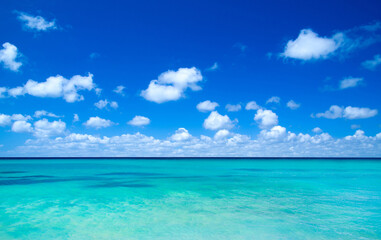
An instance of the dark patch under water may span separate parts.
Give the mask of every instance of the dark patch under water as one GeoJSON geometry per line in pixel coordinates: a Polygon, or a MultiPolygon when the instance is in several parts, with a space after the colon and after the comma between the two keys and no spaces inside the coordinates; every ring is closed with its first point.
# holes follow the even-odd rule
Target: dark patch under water
{"type": "Polygon", "coordinates": [[[0,171],[0,174],[11,174],[24,173],[28,173],[25,171],[0,171]]]}
{"type": "Polygon", "coordinates": [[[111,188],[118,187],[135,188],[142,188],[151,187],[155,187],[155,185],[149,184],[135,183],[117,182],[108,182],[104,183],[95,185],[88,186],[91,188],[111,188]]]}
{"type": "Polygon", "coordinates": [[[4,177],[0,176],[0,178],[13,179],[28,178],[55,178],[54,176],[44,175],[29,175],[25,176],[6,176],[4,177]]]}
{"type": "Polygon", "coordinates": [[[112,172],[108,173],[96,174],[99,176],[161,176],[166,174],[154,173],[137,172],[112,172]]]}
{"type": "Polygon", "coordinates": [[[54,183],[63,182],[82,181],[95,181],[104,180],[104,178],[98,177],[84,177],[64,178],[53,178],[55,177],[44,179],[41,176],[42,179],[38,179],[38,177],[33,178],[22,177],[24,178],[12,178],[8,180],[0,180],[0,186],[3,185],[27,185],[45,183],[54,183]]]}

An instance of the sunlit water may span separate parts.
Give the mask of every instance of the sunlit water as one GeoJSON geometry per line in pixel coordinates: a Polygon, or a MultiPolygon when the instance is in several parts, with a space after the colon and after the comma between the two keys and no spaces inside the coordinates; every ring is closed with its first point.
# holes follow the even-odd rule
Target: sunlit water
{"type": "Polygon", "coordinates": [[[0,240],[27,239],[36,240],[59,239],[81,240],[94,239],[193,239],[233,239],[381,239],[381,161],[373,160],[229,160],[106,160],[0,160],[0,240]]]}

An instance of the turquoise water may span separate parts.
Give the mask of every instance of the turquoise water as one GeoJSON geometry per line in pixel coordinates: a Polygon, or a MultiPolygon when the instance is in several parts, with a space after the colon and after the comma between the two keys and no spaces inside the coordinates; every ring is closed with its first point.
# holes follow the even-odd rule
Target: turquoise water
{"type": "Polygon", "coordinates": [[[369,160],[201,160],[106,160],[0,160],[0,240],[27,239],[35,240],[60,239],[80,240],[95,239],[220,239],[358,239],[381,239],[381,161],[369,160]]]}

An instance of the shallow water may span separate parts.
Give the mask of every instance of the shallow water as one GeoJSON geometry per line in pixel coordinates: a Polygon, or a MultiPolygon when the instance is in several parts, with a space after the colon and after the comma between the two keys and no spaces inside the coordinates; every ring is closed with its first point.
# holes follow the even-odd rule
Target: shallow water
{"type": "Polygon", "coordinates": [[[72,240],[107,239],[242,239],[381,239],[381,161],[369,160],[223,160],[94,160],[0,160],[0,240],[17,239],[68,239],[72,240]]]}

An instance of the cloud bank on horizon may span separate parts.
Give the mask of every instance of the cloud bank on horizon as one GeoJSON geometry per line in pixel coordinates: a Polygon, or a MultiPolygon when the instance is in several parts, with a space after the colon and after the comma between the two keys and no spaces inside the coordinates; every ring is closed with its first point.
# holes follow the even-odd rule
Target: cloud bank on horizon
{"type": "MultiPolygon", "coordinates": [[[[209,15],[219,18],[220,11],[208,11],[197,0],[194,4],[199,7],[199,21],[188,22],[176,12],[168,13],[169,1],[154,7],[170,15],[159,18],[144,11],[142,2],[102,8],[107,19],[99,19],[95,13],[87,12],[86,17],[69,13],[55,6],[35,5],[39,10],[27,9],[27,1],[18,3],[9,3],[0,10],[2,21],[10,24],[0,26],[4,34],[0,39],[0,156],[260,156],[336,156],[381,156],[381,119],[379,112],[381,105],[381,16],[376,12],[362,12],[360,5],[347,10],[348,17],[338,20],[336,16],[327,16],[327,26],[315,24],[316,16],[299,16],[297,24],[282,27],[274,26],[268,19],[271,6],[263,3],[262,8],[269,11],[258,12],[253,3],[237,7],[241,10],[226,6],[231,18],[215,22],[212,29],[206,22],[209,15]],[[117,18],[124,11],[138,11],[140,15],[127,15],[126,19],[117,18]],[[118,28],[105,27],[115,20],[121,21],[118,28]],[[262,22],[277,32],[263,31],[262,22]],[[237,33],[230,25],[249,30],[237,33]],[[349,17],[361,14],[361,22],[349,17]],[[254,17],[244,9],[250,9],[258,14],[254,17]],[[141,21],[140,16],[155,21],[149,22],[141,21]],[[179,27],[187,23],[187,30],[179,27]],[[172,21],[172,17],[177,17],[179,21],[172,21]]],[[[279,9],[289,9],[288,19],[296,21],[295,11],[307,9],[303,4],[297,8],[279,3],[279,9]]],[[[86,3],[78,3],[78,14],[86,8],[86,3]]],[[[321,5],[333,7],[329,1],[322,1],[321,5]]],[[[374,0],[374,9],[381,4],[374,0]]],[[[96,10],[101,5],[93,4],[96,10]]]]}

